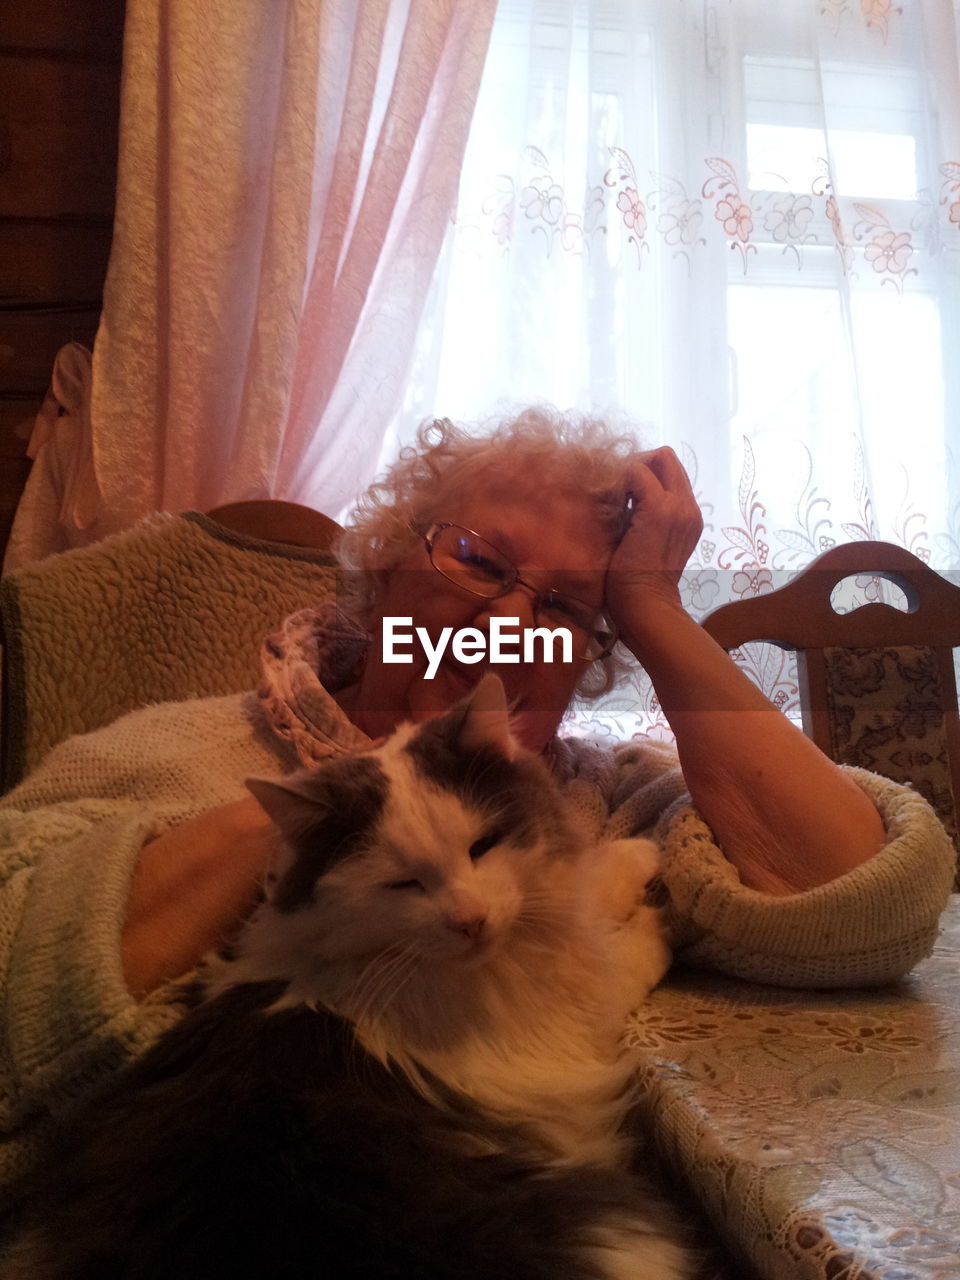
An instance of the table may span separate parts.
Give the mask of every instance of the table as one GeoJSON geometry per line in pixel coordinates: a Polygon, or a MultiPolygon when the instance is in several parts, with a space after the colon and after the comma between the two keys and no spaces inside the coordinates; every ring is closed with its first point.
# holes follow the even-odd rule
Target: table
{"type": "Polygon", "coordinates": [[[667,1161],[681,1174],[730,1247],[743,1253],[760,1276],[777,1280],[960,1280],[960,897],[955,897],[943,918],[941,936],[933,955],[896,987],[840,992],[801,992],[741,983],[714,975],[674,972],[632,1019],[627,1040],[642,1050],[640,1110],[667,1161]]]}

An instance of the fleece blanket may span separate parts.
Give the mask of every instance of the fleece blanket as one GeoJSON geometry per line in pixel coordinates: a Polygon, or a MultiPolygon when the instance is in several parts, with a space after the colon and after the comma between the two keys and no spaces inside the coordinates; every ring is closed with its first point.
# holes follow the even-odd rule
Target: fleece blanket
{"type": "Polygon", "coordinates": [[[329,553],[278,544],[231,533],[197,512],[181,515],[157,514],[92,546],[55,555],[8,576],[0,585],[4,648],[4,715],[3,788],[9,789],[63,738],[108,724],[123,713],[151,703],[234,692],[255,687],[259,673],[258,654],[264,635],[291,613],[335,592],[336,569],[329,553]]]}

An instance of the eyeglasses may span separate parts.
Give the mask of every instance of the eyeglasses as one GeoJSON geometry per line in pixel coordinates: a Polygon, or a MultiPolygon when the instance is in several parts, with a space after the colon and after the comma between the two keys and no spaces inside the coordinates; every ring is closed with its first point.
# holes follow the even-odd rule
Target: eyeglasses
{"type": "Polygon", "coordinates": [[[451,523],[434,523],[425,530],[416,530],[424,540],[432,566],[449,581],[476,596],[493,599],[506,595],[518,584],[532,592],[534,618],[539,625],[565,628],[570,631],[576,656],[589,661],[600,659],[610,652],[617,639],[617,628],[608,616],[585,603],[551,589],[541,591],[521,578],[517,569],[503,553],[473,530],[451,523]]]}

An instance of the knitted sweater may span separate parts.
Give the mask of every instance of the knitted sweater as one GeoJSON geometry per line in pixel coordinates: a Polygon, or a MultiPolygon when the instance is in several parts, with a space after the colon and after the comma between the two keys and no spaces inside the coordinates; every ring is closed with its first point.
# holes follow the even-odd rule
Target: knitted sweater
{"type": "MultiPolygon", "coordinates": [[[[292,747],[269,730],[262,708],[250,694],[149,706],[89,735],[68,739],[19,787],[0,802],[0,985],[5,1033],[0,1051],[0,1194],[13,1194],[51,1123],[181,1016],[176,983],[138,1004],[126,991],[121,970],[119,941],[133,868],[144,840],[213,806],[241,798],[249,775],[276,775],[298,764],[292,747]]],[[[846,986],[894,981],[930,950],[951,884],[954,854],[942,828],[922,797],[863,771],[851,774],[875,802],[885,822],[889,842],[871,861],[830,884],[791,897],[773,898],[743,887],[686,796],[675,755],[662,745],[634,743],[611,749],[573,739],[560,743],[556,761],[567,797],[591,835],[653,834],[662,847],[662,871],[681,958],[744,978],[788,985],[846,986]]]]}

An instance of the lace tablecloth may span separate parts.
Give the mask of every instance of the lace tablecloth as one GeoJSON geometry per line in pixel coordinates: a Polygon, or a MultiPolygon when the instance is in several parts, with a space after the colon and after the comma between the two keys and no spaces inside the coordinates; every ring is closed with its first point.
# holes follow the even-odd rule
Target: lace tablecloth
{"type": "Polygon", "coordinates": [[[656,992],[631,1025],[630,1039],[644,1050],[642,1107],[668,1160],[686,1180],[730,1246],[768,1280],[960,1280],[960,898],[955,898],[943,919],[943,931],[934,954],[898,987],[872,991],[812,993],[760,987],[702,975],[676,974],[656,992]]]}

